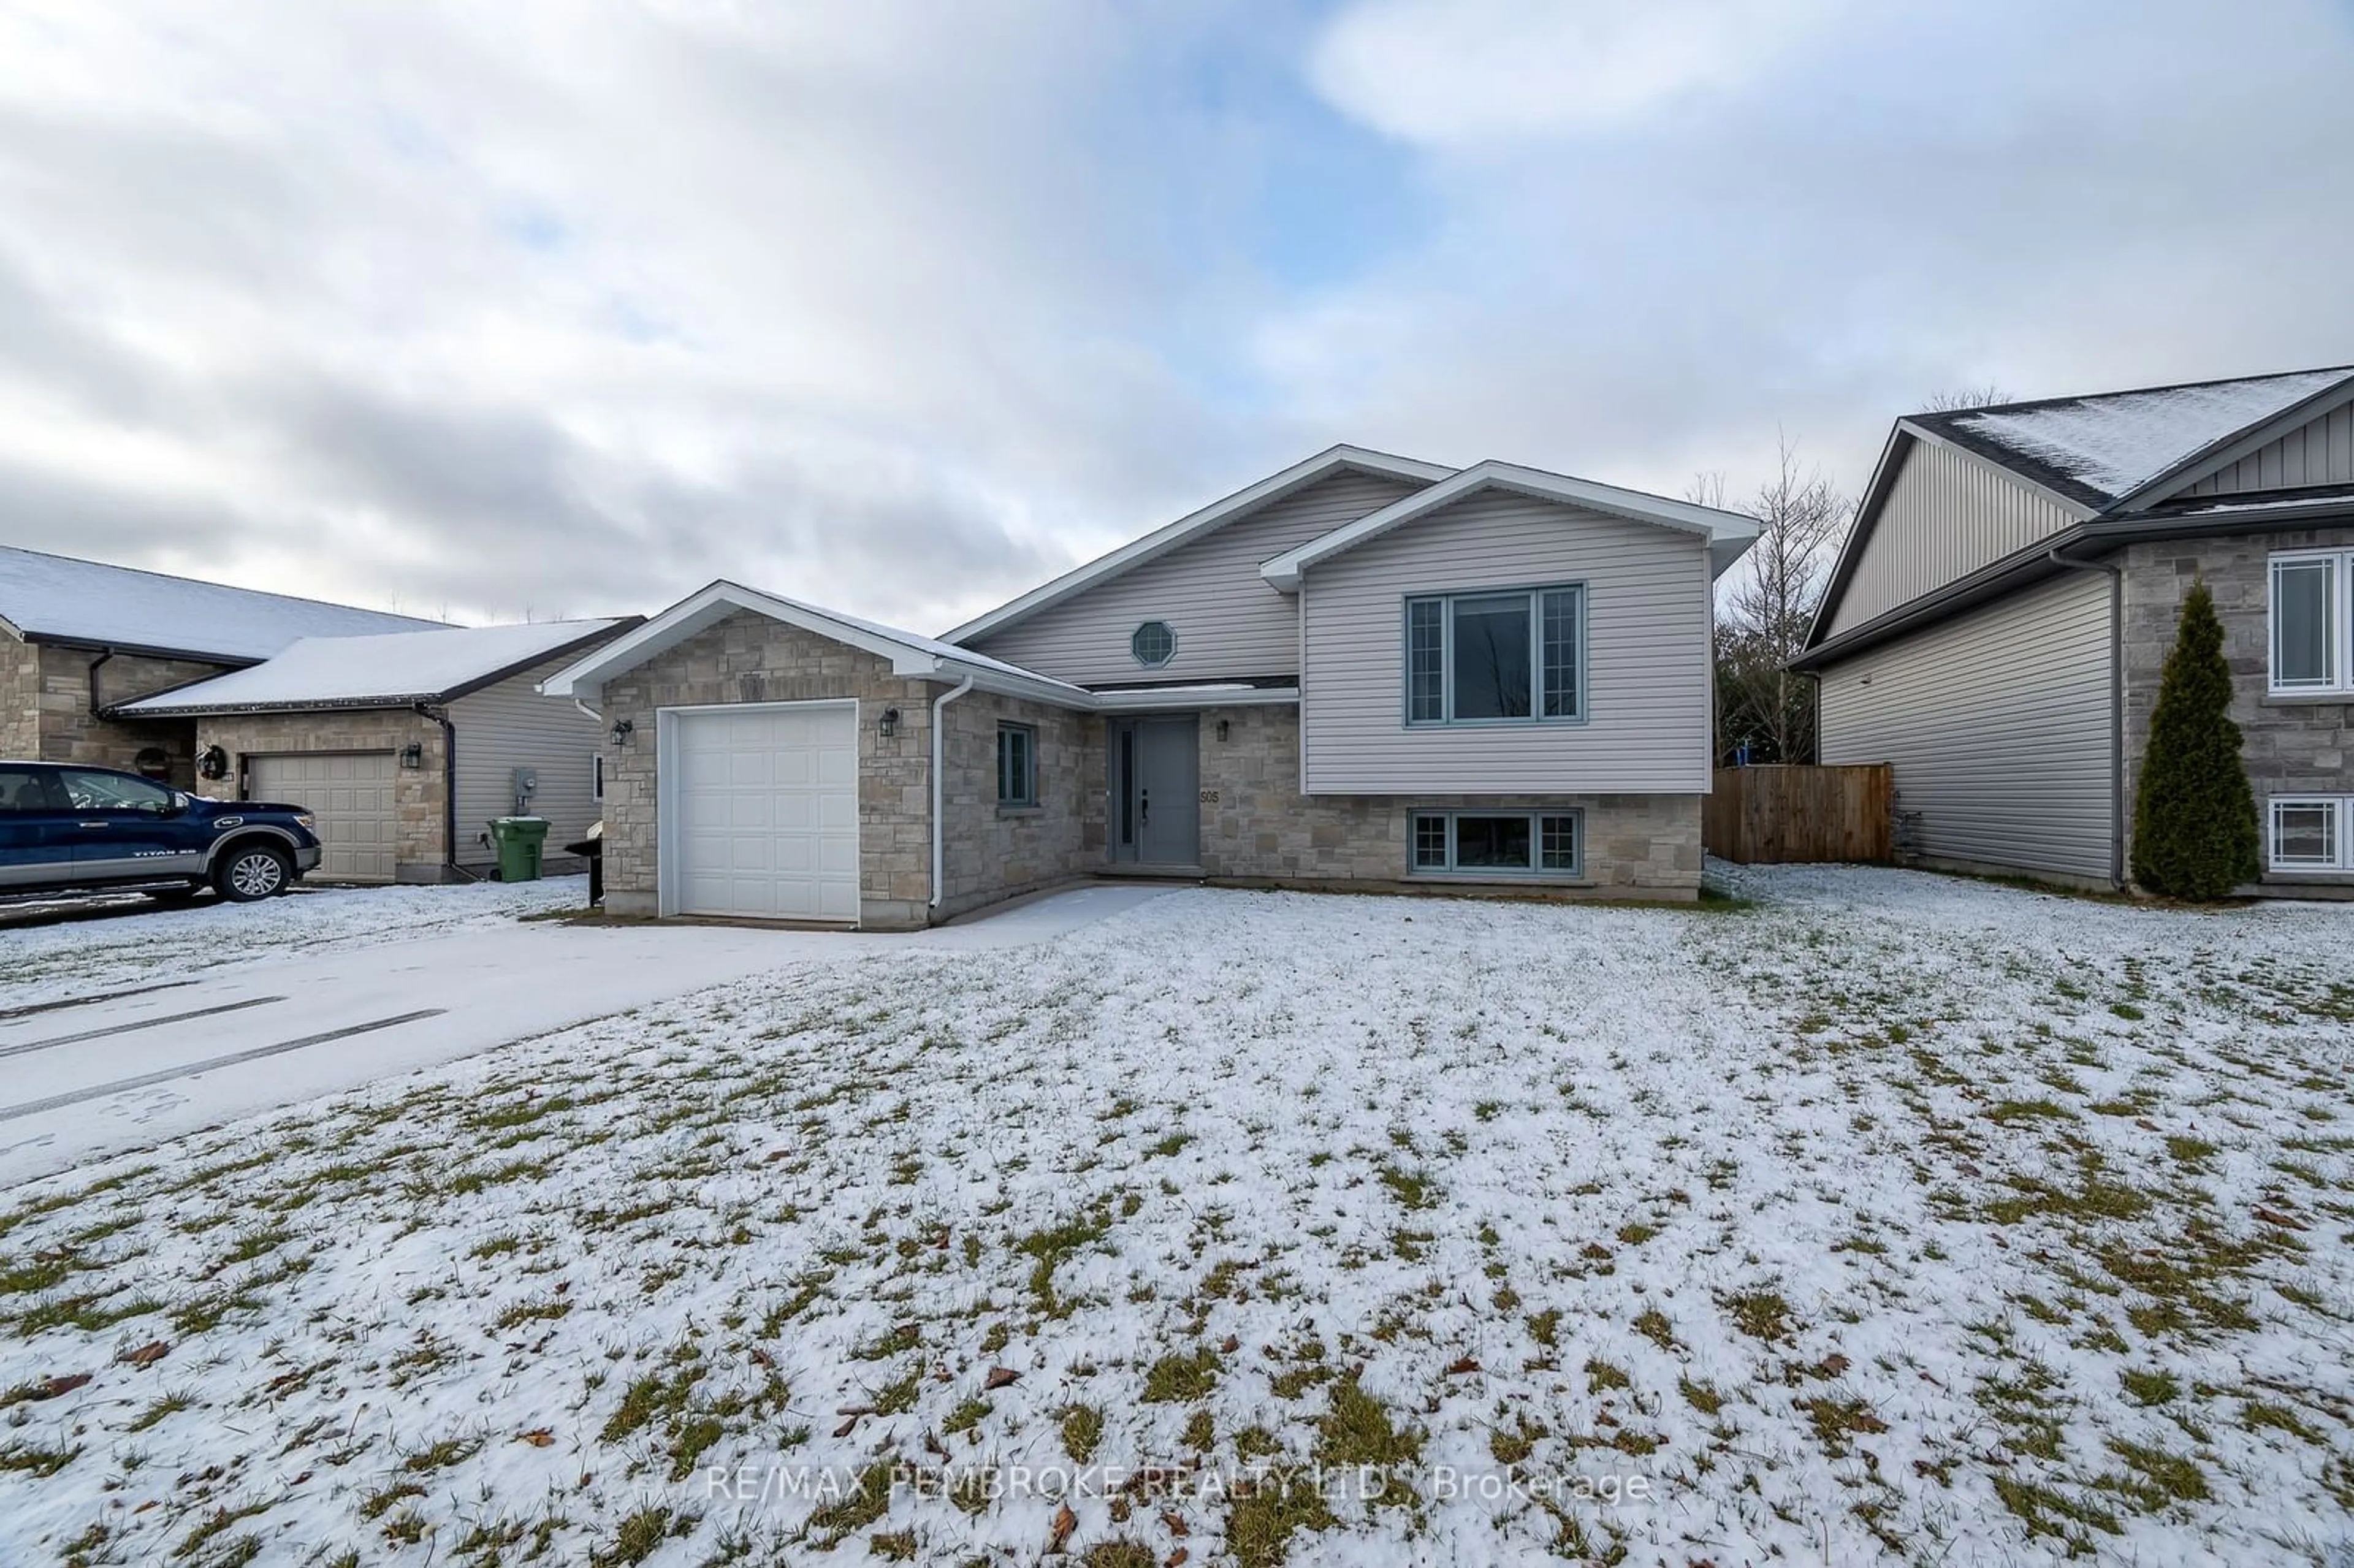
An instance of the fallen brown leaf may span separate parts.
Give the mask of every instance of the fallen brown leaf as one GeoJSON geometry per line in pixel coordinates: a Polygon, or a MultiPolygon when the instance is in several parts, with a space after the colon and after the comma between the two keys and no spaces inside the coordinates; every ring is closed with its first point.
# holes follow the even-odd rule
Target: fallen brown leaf
{"type": "Polygon", "coordinates": [[[69,1374],[52,1377],[31,1387],[27,1396],[36,1401],[53,1399],[91,1383],[91,1374],[69,1374]]]}
{"type": "Polygon", "coordinates": [[[1016,1383],[1020,1374],[1013,1370],[1001,1367],[993,1367],[987,1374],[984,1384],[985,1391],[994,1391],[1016,1383]]]}
{"type": "Polygon", "coordinates": [[[167,1343],[159,1340],[135,1349],[124,1351],[118,1355],[117,1360],[123,1363],[140,1366],[149,1365],[161,1359],[168,1352],[169,1347],[167,1343]]]}
{"type": "Polygon", "coordinates": [[[1057,1511],[1053,1520],[1051,1538],[1048,1548],[1048,1552],[1061,1552],[1077,1523],[1076,1516],[1068,1505],[1065,1504],[1057,1511]]]}
{"type": "Polygon", "coordinates": [[[551,1430],[545,1428],[537,1428],[519,1434],[518,1440],[531,1445],[535,1447],[546,1447],[551,1446],[554,1440],[551,1430]]]}
{"type": "Polygon", "coordinates": [[[1479,1361],[1467,1354],[1450,1364],[1447,1370],[1447,1375],[1452,1376],[1467,1374],[1482,1371],[1479,1361]]]}

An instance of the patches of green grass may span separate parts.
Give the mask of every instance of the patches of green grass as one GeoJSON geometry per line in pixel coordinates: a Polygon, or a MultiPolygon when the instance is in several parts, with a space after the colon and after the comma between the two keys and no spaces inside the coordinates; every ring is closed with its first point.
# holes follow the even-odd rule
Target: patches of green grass
{"type": "Polygon", "coordinates": [[[1219,1371],[1218,1358],[1214,1351],[1204,1346],[1189,1355],[1172,1353],[1159,1358],[1148,1371],[1142,1398],[1145,1403],[1169,1403],[1192,1404],[1207,1397],[1215,1386],[1219,1371]]]}
{"type": "Polygon", "coordinates": [[[1759,1291],[1740,1294],[1723,1299],[1721,1304],[1731,1317],[1737,1330],[1746,1336],[1774,1341],[1787,1337],[1791,1331],[1788,1304],[1778,1292],[1759,1291]]]}
{"type": "Polygon", "coordinates": [[[1435,1190],[1426,1174],[1419,1171],[1408,1171],[1392,1164],[1384,1163],[1376,1169],[1377,1178],[1402,1207],[1411,1212],[1429,1208],[1437,1202],[1435,1190]]]}
{"type": "Polygon", "coordinates": [[[1278,1568],[1286,1560],[1290,1537],[1297,1531],[1320,1531],[1337,1527],[1339,1521],[1330,1510],[1313,1471],[1283,1469],[1237,1485],[1225,1524],[1225,1546],[1240,1568],[1278,1568]]]}
{"type": "Polygon", "coordinates": [[[1060,1417],[1059,1433],[1065,1452],[1074,1464],[1082,1467],[1091,1464],[1101,1438],[1104,1425],[1102,1414],[1090,1405],[1075,1405],[1066,1409],[1060,1417]]]}
{"type": "Polygon", "coordinates": [[[1599,1359],[1588,1359],[1584,1369],[1587,1376],[1589,1393],[1596,1393],[1632,1388],[1632,1381],[1628,1373],[1616,1365],[1599,1359]]]}
{"type": "Polygon", "coordinates": [[[41,1479],[52,1476],[73,1462],[83,1450],[79,1446],[69,1449],[50,1447],[30,1443],[16,1442],[0,1448],[0,1473],[26,1473],[41,1479]]]}
{"type": "Polygon", "coordinates": [[[1017,1240],[1013,1250],[1035,1260],[1028,1284],[1040,1316],[1056,1319],[1068,1317],[1077,1304],[1059,1297],[1054,1284],[1054,1272],[1062,1262],[1101,1239],[1110,1229],[1111,1218],[1108,1205],[1098,1204],[1094,1210],[1017,1240]]]}
{"type": "Polygon", "coordinates": [[[895,1461],[883,1458],[864,1469],[854,1485],[839,1497],[821,1503],[811,1513],[804,1531],[822,1536],[822,1545],[830,1550],[853,1532],[880,1520],[888,1510],[895,1467],[895,1461]]]}
{"type": "Polygon", "coordinates": [[[2136,1404],[2152,1406],[2166,1404],[2179,1397],[2181,1391],[2179,1383],[2172,1374],[2158,1371],[2126,1370],[2120,1372],[2120,1381],[2126,1393],[2136,1404]]]}

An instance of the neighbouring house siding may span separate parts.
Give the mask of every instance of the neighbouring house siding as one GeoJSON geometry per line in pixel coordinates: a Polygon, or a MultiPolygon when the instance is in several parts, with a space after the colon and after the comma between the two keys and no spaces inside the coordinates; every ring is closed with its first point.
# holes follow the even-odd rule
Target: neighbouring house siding
{"type": "Polygon", "coordinates": [[[40,746],[40,661],[37,648],[0,632],[0,758],[25,760],[38,759],[40,746]]]}
{"type": "Polygon", "coordinates": [[[2354,404],[2338,407],[2290,431],[2192,485],[2183,493],[2193,496],[2216,495],[2320,485],[2354,483],[2354,404]]]}
{"type": "Polygon", "coordinates": [[[1314,795],[1705,793],[1710,783],[1712,588],[1705,544],[1698,535],[1508,493],[1484,491],[1310,567],[1302,590],[1306,789],[1314,795]],[[1577,724],[1407,727],[1404,721],[1404,605],[1407,596],[1553,584],[1586,584],[1586,721],[1577,724]]]}
{"type": "Polygon", "coordinates": [[[1299,788],[1299,716],[1287,705],[1204,710],[1201,716],[1201,855],[1204,873],[1218,880],[1460,892],[1469,888],[1520,894],[1574,893],[1588,896],[1686,899],[1697,896],[1702,874],[1701,798],[1696,794],[1588,794],[1303,796],[1299,788]],[[1414,876],[1408,867],[1410,820],[1415,811],[1456,808],[1576,810],[1584,818],[1584,868],[1574,885],[1501,878],[1481,885],[1414,876]],[[1219,721],[1228,724],[1227,738],[1216,738],[1219,721]]]}
{"type": "Polygon", "coordinates": [[[1418,487],[1352,471],[1332,475],[1082,592],[970,646],[981,652],[1059,679],[1083,684],[1189,682],[1294,674],[1297,669],[1295,601],[1271,588],[1257,576],[1261,563],[1394,502],[1418,487]],[[1142,622],[1167,621],[1178,639],[1175,658],[1160,667],[1140,666],[1130,653],[1130,636],[1142,622]]]}
{"type": "MultiPolygon", "coordinates": [[[[2166,659],[2176,641],[2181,599],[2194,581],[2206,580],[2215,599],[2234,686],[2230,715],[2242,728],[2243,759],[2262,821],[2272,795],[2354,795],[2354,702],[2268,696],[2270,555],[2278,550],[2354,547],[2354,525],[2336,528],[2133,545],[2122,552],[2127,800],[2137,786],[2166,659]]],[[[2281,887],[2354,882],[2354,878],[2265,874],[2263,883],[2281,887]]]]}
{"type": "MultiPolygon", "coordinates": [[[[142,748],[161,747],[170,758],[170,780],[183,789],[194,786],[195,725],[186,717],[101,718],[92,713],[92,665],[103,651],[59,644],[38,644],[37,754],[42,759],[130,770],[142,748]]],[[[213,662],[117,653],[96,666],[99,705],[126,702],[226,673],[231,666],[213,662]]]]}
{"type": "Polygon", "coordinates": [[[925,925],[930,891],[929,725],[931,701],[940,687],[895,675],[885,659],[756,614],[742,611],[609,681],[600,705],[607,725],[627,718],[635,726],[626,745],[606,743],[605,870],[608,910],[616,915],[655,915],[659,894],[656,710],[663,707],[858,698],[861,923],[870,928],[905,928],[925,925]],[[897,707],[902,716],[894,737],[882,738],[877,720],[885,707],[897,707]]]}
{"type": "Polygon", "coordinates": [[[218,744],[231,759],[231,771],[226,779],[199,781],[198,792],[219,800],[248,795],[248,759],[261,755],[398,751],[412,743],[421,747],[421,766],[395,769],[395,879],[403,882],[439,882],[448,877],[445,844],[446,776],[442,730],[434,720],[407,709],[202,715],[194,722],[198,747],[218,744]]]}
{"type": "Polygon", "coordinates": [[[458,859],[467,865],[495,863],[495,850],[482,842],[489,819],[513,811],[513,770],[518,767],[536,769],[539,788],[531,803],[532,813],[549,819],[546,854],[561,859],[565,843],[579,841],[602,810],[593,797],[592,761],[604,741],[605,726],[583,715],[569,700],[542,696],[532,688],[578,658],[577,652],[451,702],[449,712],[456,731],[458,859]]]}
{"type": "Polygon", "coordinates": [[[2077,518],[2066,507],[1967,454],[1935,443],[1914,439],[1909,445],[1825,634],[1839,634],[2071,525],[2077,518]]]}
{"type": "Polygon", "coordinates": [[[1100,867],[1105,858],[1104,725],[1100,717],[974,690],[944,710],[945,839],[942,901],[933,917],[944,918],[997,901],[1073,880],[1100,867]],[[997,736],[1001,722],[1031,726],[1037,742],[1037,807],[1000,807],[997,797],[997,736]]]}
{"type": "Polygon", "coordinates": [[[2112,875],[2115,823],[2111,587],[2104,574],[2073,573],[1842,662],[1821,673],[1820,752],[1825,764],[1892,763],[1900,821],[1914,827],[1913,852],[1929,861],[2108,883],[2112,875]]]}

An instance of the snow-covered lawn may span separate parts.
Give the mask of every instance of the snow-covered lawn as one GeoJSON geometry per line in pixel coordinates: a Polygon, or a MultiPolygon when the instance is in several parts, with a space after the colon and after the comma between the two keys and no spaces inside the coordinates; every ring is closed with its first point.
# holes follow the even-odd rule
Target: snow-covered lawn
{"type": "Polygon", "coordinates": [[[2194,915],[2132,909],[1899,873],[1734,873],[1755,908],[1679,912],[1190,891],[1030,950],[885,953],[751,980],[13,1194],[0,1244],[1,1562],[640,1563],[1035,1562],[1055,1546],[1091,1568],[1178,1563],[1701,1563],[2332,1562],[2354,1529],[2354,1109],[2348,1097],[2354,909],[2301,906],[2194,915]]]}
{"type": "MultiPolygon", "coordinates": [[[[141,908],[112,916],[32,926],[0,926],[0,1002],[19,1005],[181,978],[214,966],[292,950],[320,952],[456,931],[476,925],[504,925],[527,913],[586,905],[586,876],[567,876],[526,884],[434,886],[306,887],[262,903],[238,906],[207,898],[184,908],[141,908]]],[[[0,905],[0,916],[27,907],[0,905]]]]}

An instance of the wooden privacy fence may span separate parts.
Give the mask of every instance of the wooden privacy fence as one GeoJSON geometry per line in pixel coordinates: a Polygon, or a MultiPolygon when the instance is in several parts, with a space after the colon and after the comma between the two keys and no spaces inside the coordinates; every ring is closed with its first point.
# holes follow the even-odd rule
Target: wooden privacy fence
{"type": "Polygon", "coordinates": [[[1839,862],[1884,863],[1892,862],[1893,776],[1888,764],[1851,766],[1765,765],[1716,770],[1703,810],[1703,842],[1709,853],[1741,863],[1839,862]]]}

